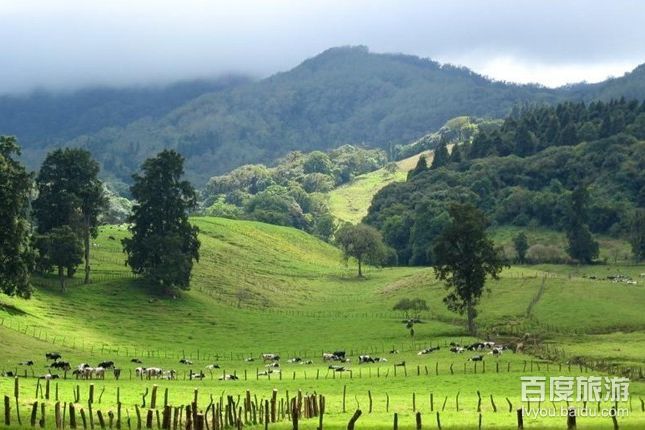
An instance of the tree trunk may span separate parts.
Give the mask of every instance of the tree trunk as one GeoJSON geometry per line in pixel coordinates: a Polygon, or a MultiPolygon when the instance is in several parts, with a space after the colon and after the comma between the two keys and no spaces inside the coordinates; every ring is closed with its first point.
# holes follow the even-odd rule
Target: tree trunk
{"type": "Polygon", "coordinates": [[[358,276],[359,278],[363,276],[362,273],[362,262],[360,258],[358,260],[357,258],[358,266],[358,276]]]}
{"type": "Polygon", "coordinates": [[[476,333],[475,318],[475,310],[474,306],[470,301],[467,305],[467,310],[468,330],[469,334],[473,335],[473,337],[476,333]]]}
{"type": "Polygon", "coordinates": [[[84,219],[84,250],[85,270],[85,274],[84,283],[89,285],[90,277],[90,260],[89,262],[90,254],[90,227],[89,222],[90,224],[89,216],[85,214],[84,219]]]}
{"type": "Polygon", "coordinates": [[[58,266],[58,272],[60,284],[62,292],[65,292],[65,270],[64,266],[58,266]]]}

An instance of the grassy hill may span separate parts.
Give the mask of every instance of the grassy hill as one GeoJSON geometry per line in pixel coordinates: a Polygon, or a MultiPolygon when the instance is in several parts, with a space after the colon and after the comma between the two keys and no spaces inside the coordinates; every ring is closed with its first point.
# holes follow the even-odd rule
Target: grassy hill
{"type": "Polygon", "coordinates": [[[394,182],[402,182],[406,180],[407,173],[415,167],[418,160],[422,155],[427,157],[428,164],[432,162],[433,155],[433,151],[425,151],[396,162],[396,171],[392,171],[387,167],[382,168],[375,171],[357,176],[351,183],[338,187],[328,193],[330,213],[339,220],[358,224],[367,213],[370,204],[374,195],[381,189],[387,185],[394,182]]]}
{"type": "MultiPolygon", "coordinates": [[[[0,297],[0,369],[23,371],[18,361],[35,359],[34,375],[43,373],[43,352],[57,350],[74,364],[112,359],[123,369],[122,380],[93,381],[99,391],[105,389],[102,403],[94,409],[114,410],[117,386],[124,406],[134,418],[133,404],[141,402],[141,394],[154,383],[169,391],[171,405],[187,404],[198,387],[203,410],[210,394],[244,395],[246,389],[265,400],[276,387],[280,399],[298,391],[324,393],[327,397],[326,428],[344,428],[358,401],[365,414],[358,423],[364,428],[391,428],[392,412],[398,412],[402,428],[413,428],[412,392],[428,424],[435,418],[429,409],[429,394],[434,393],[434,410],[440,410],[443,428],[470,428],[477,423],[477,389],[486,400],[483,409],[484,424],[509,429],[514,423],[514,412],[509,414],[504,397],[519,405],[521,375],[578,375],[580,370],[565,363],[574,356],[581,356],[592,365],[612,360],[618,370],[644,366],[645,320],[641,307],[645,300],[645,285],[640,277],[643,266],[608,266],[572,267],[550,265],[517,267],[504,271],[500,281],[488,283],[492,292],[483,297],[479,320],[483,334],[507,342],[528,332],[535,341],[546,340],[553,362],[527,355],[507,353],[498,359],[486,354],[486,374],[480,364],[466,360],[474,354],[454,355],[447,350],[448,341],[471,342],[463,331],[463,318],[447,311],[441,301],[445,291],[428,268],[367,269],[366,279],[356,279],[354,265],[345,266],[337,249],[298,230],[254,222],[202,217],[192,219],[201,228],[201,260],[195,267],[192,289],[176,299],[158,298],[144,290],[123,265],[119,239],[127,235],[123,226],[103,226],[93,248],[94,283],[84,286],[74,281],[63,295],[54,280],[40,279],[34,297],[29,301],[0,297]],[[402,321],[403,315],[389,310],[403,297],[423,297],[430,306],[412,340],[402,321]],[[132,357],[142,358],[144,365],[178,369],[178,381],[141,381],[133,377],[132,357]],[[330,372],[320,358],[322,352],[344,349],[352,356],[351,374],[330,372]],[[261,352],[275,352],[282,355],[282,372],[269,378],[255,375],[265,366],[257,358],[261,352]],[[185,378],[188,369],[197,370],[214,361],[222,367],[199,382],[185,378]],[[638,281],[637,285],[617,284],[588,276],[604,277],[608,274],[625,273],[638,281]],[[360,365],[354,360],[360,352],[389,358],[387,363],[360,365]],[[284,361],[293,355],[313,360],[313,365],[288,364],[284,361]],[[430,345],[441,345],[441,351],[420,357],[415,352],[430,345]],[[222,372],[238,374],[242,381],[217,381],[222,372]],[[346,412],[342,413],[342,386],[347,386],[346,412]],[[367,413],[368,390],[373,397],[373,413],[367,413]],[[192,358],[193,366],[178,365],[180,357],[192,358]],[[495,413],[487,399],[492,395],[501,411],[495,413]],[[394,362],[406,361],[406,369],[393,367],[394,362]],[[460,410],[455,410],[455,396],[459,393],[460,410]],[[387,354],[392,349],[401,350],[399,355],[387,354]],[[255,362],[245,362],[243,357],[255,357],[255,362]],[[440,408],[446,397],[448,406],[440,408]]],[[[80,408],[86,400],[88,381],[59,380],[61,401],[71,401],[76,383],[81,386],[80,408]]],[[[35,379],[21,379],[21,412],[27,414],[35,397],[35,379]]],[[[621,420],[621,428],[639,428],[645,421],[635,401],[632,416],[621,420]]],[[[561,428],[561,419],[527,419],[528,428],[561,428]]],[[[629,389],[636,397],[645,395],[645,382],[633,382],[629,389]]],[[[13,380],[0,377],[0,394],[13,392],[13,380]]],[[[603,421],[581,420],[587,428],[603,428],[603,421]]],[[[315,429],[315,420],[304,420],[300,428],[315,429]]],[[[274,428],[292,428],[283,421],[274,428]]],[[[48,414],[53,412],[53,400],[48,402],[48,414]]],[[[602,374],[602,369],[584,374],[602,374]]],[[[547,353],[539,347],[535,354],[547,353]]]]}

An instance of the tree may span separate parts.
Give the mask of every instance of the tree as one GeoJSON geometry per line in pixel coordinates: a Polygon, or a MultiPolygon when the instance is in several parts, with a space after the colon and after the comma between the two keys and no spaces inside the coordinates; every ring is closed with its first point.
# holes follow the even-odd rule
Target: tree
{"type": "Polygon", "coordinates": [[[142,174],[133,175],[134,182],[130,190],[133,198],[136,202],[129,220],[132,237],[122,240],[124,251],[127,255],[127,263],[135,274],[141,275],[152,287],[165,293],[169,293],[176,288],[188,290],[194,260],[199,261],[199,251],[198,228],[189,223],[188,212],[197,206],[195,190],[189,182],[180,180],[183,174],[183,157],[173,150],[164,150],[155,157],[145,160],[142,166],[142,174]]]}
{"type": "Polygon", "coordinates": [[[513,238],[514,247],[518,257],[518,261],[521,263],[525,262],[526,253],[529,247],[527,236],[524,232],[520,232],[518,235],[513,238]]]}
{"type": "Polygon", "coordinates": [[[634,211],[632,218],[630,233],[629,233],[633,256],[636,262],[640,263],[645,257],[645,209],[639,208],[634,211]]]}
{"type": "Polygon", "coordinates": [[[102,182],[98,179],[99,165],[86,150],[75,148],[65,148],[56,150],[48,154],[40,170],[36,180],[38,192],[38,197],[33,203],[34,214],[38,222],[38,232],[42,235],[57,227],[68,226],[83,239],[85,270],[84,282],[89,284],[90,268],[90,238],[98,235],[99,215],[107,208],[108,202],[102,182]]]}
{"type": "Polygon", "coordinates": [[[421,155],[418,160],[416,165],[414,169],[408,172],[407,178],[408,180],[421,173],[428,170],[427,159],[425,155],[421,155]]]}
{"type": "Polygon", "coordinates": [[[579,184],[572,193],[568,212],[568,222],[566,228],[566,233],[568,241],[568,246],[567,251],[570,256],[579,262],[588,264],[598,257],[599,249],[598,242],[595,241],[588,227],[587,222],[588,217],[587,210],[589,196],[585,187],[579,184]]]}
{"type": "Polygon", "coordinates": [[[32,187],[32,177],[14,157],[20,156],[20,149],[15,137],[0,136],[0,293],[28,298],[31,294],[30,272],[33,266],[33,252],[30,245],[30,224],[27,218],[29,205],[29,198],[32,187]]]}
{"type": "Polygon", "coordinates": [[[449,161],[455,163],[459,163],[463,160],[462,153],[462,145],[455,144],[452,149],[451,153],[450,154],[449,161]]]}
{"type": "Polygon", "coordinates": [[[61,290],[65,292],[65,269],[74,268],[82,262],[83,251],[83,247],[78,236],[70,226],[65,225],[53,228],[44,235],[40,236],[38,240],[40,243],[39,249],[45,252],[49,265],[57,267],[61,290]]]}
{"type": "Polygon", "coordinates": [[[505,265],[500,255],[500,250],[495,248],[493,242],[486,234],[487,220],[481,211],[469,204],[452,204],[449,208],[451,221],[436,240],[433,250],[435,261],[434,269],[436,278],[445,282],[446,287],[449,292],[444,301],[449,310],[462,314],[466,313],[469,334],[475,335],[476,330],[474,321],[477,315],[476,307],[484,290],[487,275],[497,280],[500,272],[505,265]]]}
{"type": "Polygon", "coordinates": [[[430,169],[436,169],[440,167],[445,166],[449,161],[449,155],[446,144],[442,141],[435,150],[433,160],[430,169]]]}
{"type": "Polygon", "coordinates": [[[374,264],[380,264],[384,262],[388,255],[388,250],[382,239],[380,232],[373,227],[363,224],[354,225],[346,223],[339,228],[335,235],[337,244],[340,246],[346,259],[353,257],[357,260],[358,266],[358,277],[362,277],[362,266],[363,262],[374,264]]]}

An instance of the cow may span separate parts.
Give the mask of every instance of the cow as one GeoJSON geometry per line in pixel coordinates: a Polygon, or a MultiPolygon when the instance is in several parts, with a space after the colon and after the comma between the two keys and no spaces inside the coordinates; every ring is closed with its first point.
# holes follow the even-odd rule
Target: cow
{"type": "Polygon", "coordinates": [[[223,375],[218,378],[220,380],[236,380],[240,379],[235,375],[231,374],[225,374],[227,375],[223,375]]]}
{"type": "Polygon", "coordinates": [[[417,353],[417,355],[423,355],[427,354],[440,350],[440,347],[438,346],[436,347],[429,347],[422,350],[417,353]]]}
{"type": "Polygon", "coordinates": [[[7,377],[14,377],[16,376],[14,372],[10,371],[6,371],[8,372],[3,372],[2,376],[7,377]]]}
{"type": "Polygon", "coordinates": [[[345,357],[345,355],[344,351],[337,351],[333,353],[323,353],[323,360],[326,361],[339,361],[344,363],[349,361],[349,359],[345,357]]]}
{"type": "Polygon", "coordinates": [[[503,353],[503,348],[499,347],[495,347],[488,353],[494,355],[498,357],[499,356],[503,353]]]}
{"type": "Polygon", "coordinates": [[[185,358],[183,358],[178,361],[180,362],[178,363],[187,365],[191,365],[194,363],[190,360],[185,358]]]}
{"type": "Polygon", "coordinates": [[[299,357],[294,357],[287,360],[288,363],[298,363],[302,362],[302,359],[299,357]]]}
{"type": "Polygon", "coordinates": [[[60,353],[54,352],[49,352],[45,354],[46,359],[55,361],[61,359],[62,357],[60,353]]]}
{"type": "Polygon", "coordinates": [[[255,359],[252,357],[248,357],[243,360],[246,362],[253,362],[255,359]]]}
{"type": "Polygon", "coordinates": [[[217,364],[210,364],[206,366],[206,369],[212,370],[214,369],[218,369],[221,367],[217,364]]]}
{"type": "Polygon", "coordinates": [[[100,363],[99,363],[97,367],[101,367],[105,369],[111,369],[115,367],[115,365],[113,361],[104,361],[100,363]]]}
{"type": "Polygon", "coordinates": [[[265,364],[265,368],[279,368],[280,366],[281,365],[277,362],[272,362],[274,363],[270,363],[266,365],[265,364]]]}
{"type": "Polygon", "coordinates": [[[142,364],[142,360],[141,360],[137,358],[134,358],[130,360],[131,363],[142,364]]]}
{"type": "Polygon", "coordinates": [[[143,375],[146,374],[146,368],[144,367],[137,367],[135,370],[135,372],[138,378],[139,377],[143,375]]]}
{"type": "Polygon", "coordinates": [[[336,351],[332,353],[341,361],[344,360],[346,355],[345,351],[336,351]]]}
{"type": "Polygon", "coordinates": [[[30,360],[26,361],[24,361],[19,363],[19,365],[24,366],[32,366],[34,365],[34,361],[30,360]]]}
{"type": "Polygon", "coordinates": [[[280,356],[278,354],[270,353],[262,353],[260,357],[264,362],[271,361],[278,361],[280,360],[280,356]]]}
{"type": "Polygon", "coordinates": [[[37,378],[40,379],[49,380],[54,379],[59,379],[59,375],[55,374],[47,373],[49,374],[42,375],[37,378]]]}
{"type": "Polygon", "coordinates": [[[311,360],[304,360],[306,361],[301,361],[300,364],[303,365],[309,365],[313,364],[313,361],[311,360]]]}
{"type": "Polygon", "coordinates": [[[52,363],[50,367],[54,367],[53,368],[65,371],[67,371],[71,370],[71,366],[70,366],[69,362],[63,361],[54,361],[56,362],[52,363]]]}
{"type": "Polygon", "coordinates": [[[338,366],[330,365],[328,368],[336,372],[342,372],[350,370],[348,369],[344,366],[338,366]]]}
{"type": "Polygon", "coordinates": [[[172,370],[164,371],[162,375],[162,379],[171,380],[177,379],[176,378],[176,371],[171,369],[172,370]]]}
{"type": "Polygon", "coordinates": [[[400,351],[397,349],[393,349],[389,351],[389,354],[399,354],[400,351]]]}
{"type": "Polygon", "coordinates": [[[374,358],[368,355],[359,355],[359,364],[372,363],[376,362],[375,361],[374,358]]]}
{"type": "Polygon", "coordinates": [[[148,378],[152,378],[154,377],[158,378],[162,376],[163,372],[163,369],[161,368],[147,368],[146,370],[145,368],[146,375],[148,378]]]}
{"type": "Polygon", "coordinates": [[[259,372],[258,371],[257,376],[268,376],[273,373],[273,370],[269,369],[266,370],[261,372],[259,372]]]}
{"type": "Polygon", "coordinates": [[[472,357],[467,361],[483,361],[483,356],[481,355],[476,355],[472,357]]]}
{"type": "Polygon", "coordinates": [[[450,352],[457,353],[462,353],[464,352],[464,348],[459,346],[453,346],[450,348],[450,352]]]}
{"type": "Polygon", "coordinates": [[[197,379],[201,380],[204,379],[205,375],[201,370],[199,373],[192,372],[191,370],[189,377],[191,379],[197,379]]]}
{"type": "Polygon", "coordinates": [[[466,347],[467,350],[472,351],[479,351],[483,349],[484,349],[484,343],[478,342],[476,342],[466,347]]]}

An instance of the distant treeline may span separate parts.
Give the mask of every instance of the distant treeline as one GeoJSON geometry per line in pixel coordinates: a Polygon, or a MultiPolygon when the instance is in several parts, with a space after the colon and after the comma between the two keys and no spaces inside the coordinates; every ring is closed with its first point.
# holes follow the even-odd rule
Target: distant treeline
{"type": "MultiPolygon", "coordinates": [[[[405,183],[390,184],[375,196],[365,221],[381,230],[388,245],[397,251],[400,264],[424,265],[432,263],[431,249],[433,241],[449,220],[446,210],[451,202],[471,202],[484,211],[494,224],[509,224],[519,226],[541,226],[561,230],[567,225],[570,196],[575,187],[584,186],[589,192],[588,223],[592,232],[623,236],[630,234],[638,209],[645,206],[645,103],[622,99],[608,102],[578,103],[564,103],[551,107],[531,107],[515,111],[498,127],[481,131],[468,143],[454,146],[452,154],[430,168],[421,163],[405,183]]],[[[436,153],[446,150],[440,146],[436,153]]]]}
{"type": "Polygon", "coordinates": [[[387,163],[387,156],[382,150],[362,148],[346,145],[327,153],[316,150],[310,153],[292,152],[282,159],[273,167],[257,164],[242,166],[227,174],[211,178],[203,193],[202,207],[205,214],[237,219],[250,219],[279,225],[290,226],[312,233],[327,241],[332,237],[335,227],[333,218],[329,212],[326,197],[322,194],[340,185],[350,182],[355,176],[378,169],[387,163]]]}

